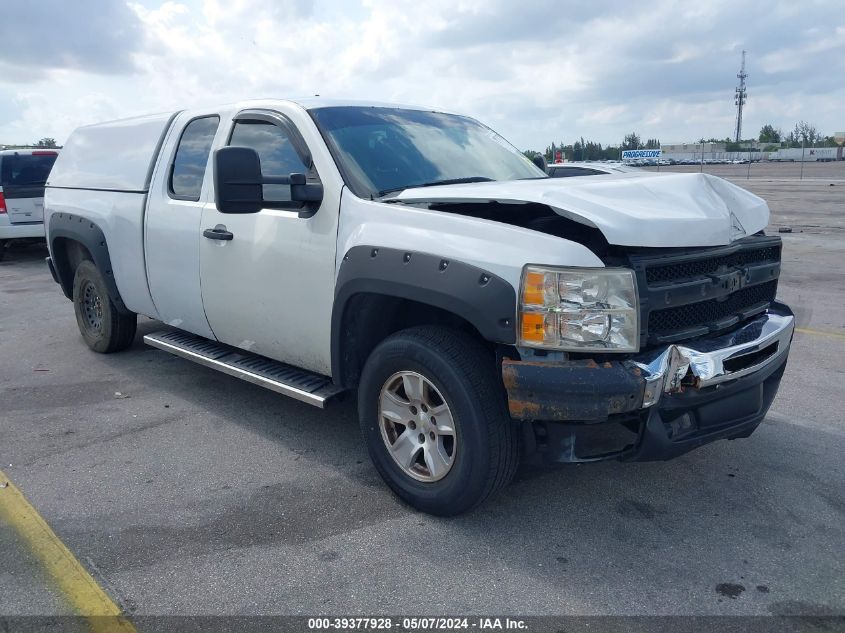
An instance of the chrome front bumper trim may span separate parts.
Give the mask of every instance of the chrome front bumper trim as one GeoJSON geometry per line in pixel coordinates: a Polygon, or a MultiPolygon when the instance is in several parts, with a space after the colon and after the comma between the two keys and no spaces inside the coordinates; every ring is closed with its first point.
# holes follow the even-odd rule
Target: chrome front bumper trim
{"type": "Polygon", "coordinates": [[[647,408],[657,403],[663,393],[674,393],[688,387],[703,388],[743,377],[783,358],[788,352],[794,328],[794,317],[788,309],[780,304],[775,304],[770,310],[733,332],[690,342],[686,345],[675,344],[645,353],[625,363],[639,370],[646,381],[646,386],[643,404],[647,408]],[[725,367],[726,363],[735,368],[725,367]]]}

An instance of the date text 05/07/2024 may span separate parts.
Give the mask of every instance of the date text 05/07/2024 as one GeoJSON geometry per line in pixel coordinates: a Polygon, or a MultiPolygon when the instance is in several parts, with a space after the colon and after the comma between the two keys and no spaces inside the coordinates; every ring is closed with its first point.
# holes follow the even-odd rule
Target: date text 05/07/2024
{"type": "Polygon", "coordinates": [[[308,618],[308,630],[398,630],[411,631],[424,630],[429,631],[452,630],[527,630],[528,626],[525,620],[506,617],[479,617],[475,618],[457,617],[404,617],[400,618],[384,617],[345,617],[321,618],[308,618]]]}

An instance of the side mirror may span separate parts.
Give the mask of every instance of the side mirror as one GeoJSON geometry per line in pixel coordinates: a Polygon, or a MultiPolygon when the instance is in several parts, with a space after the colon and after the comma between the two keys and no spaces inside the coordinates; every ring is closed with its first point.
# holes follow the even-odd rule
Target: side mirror
{"type": "Polygon", "coordinates": [[[320,201],[321,203],[323,196],[323,186],[319,183],[307,183],[305,174],[297,173],[292,173],[288,178],[291,188],[291,200],[296,202],[315,203],[315,208],[320,201]]]}
{"type": "Polygon", "coordinates": [[[223,147],[214,152],[214,182],[216,206],[221,213],[241,214],[256,213],[263,207],[262,178],[259,155],[254,149],[242,147],[223,147]]]}
{"type": "Polygon", "coordinates": [[[542,154],[535,154],[532,159],[532,162],[545,173],[548,174],[548,167],[547,162],[545,158],[542,154]]]}
{"type": "Polygon", "coordinates": [[[259,154],[251,148],[231,146],[216,150],[214,157],[215,202],[220,213],[244,214],[257,212],[266,206],[274,208],[309,208],[299,213],[304,217],[313,215],[323,198],[323,186],[319,183],[307,183],[305,174],[293,173],[288,176],[272,177],[262,177],[259,154]],[[266,185],[290,185],[290,202],[278,202],[266,203],[263,199],[263,186],[266,185]]]}

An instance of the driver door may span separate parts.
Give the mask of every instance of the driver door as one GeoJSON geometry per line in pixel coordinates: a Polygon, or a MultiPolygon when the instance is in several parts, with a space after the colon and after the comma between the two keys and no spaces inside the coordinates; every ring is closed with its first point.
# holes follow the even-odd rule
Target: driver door
{"type": "MultiPolygon", "coordinates": [[[[252,214],[223,214],[212,201],[204,207],[200,229],[200,260],[203,304],[209,324],[216,338],[222,342],[318,373],[330,375],[330,326],[334,292],[334,272],[340,187],[325,187],[324,197],[315,213],[306,218],[290,203],[290,185],[263,185],[264,208],[252,214]],[[220,234],[230,234],[232,238],[220,239],[220,234]]],[[[304,111],[289,113],[266,110],[245,110],[234,116],[227,145],[252,148],[259,154],[263,177],[305,173],[311,183],[319,180],[318,167],[308,146],[320,142],[319,134],[304,111]]],[[[326,155],[317,152],[317,161],[326,155]]]]}

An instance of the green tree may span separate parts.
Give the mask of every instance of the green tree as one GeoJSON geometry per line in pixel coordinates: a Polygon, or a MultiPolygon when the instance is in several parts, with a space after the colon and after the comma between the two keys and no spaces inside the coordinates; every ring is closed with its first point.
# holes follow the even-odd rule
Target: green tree
{"type": "Polygon", "coordinates": [[[809,123],[802,120],[795,124],[794,128],[787,137],[788,144],[792,147],[801,147],[802,143],[806,146],[811,146],[813,143],[822,138],[819,134],[815,125],[809,123]]]}
{"type": "Polygon", "coordinates": [[[783,135],[781,128],[776,128],[770,124],[765,124],[761,129],[758,138],[759,141],[763,143],[780,143],[783,135]]]}
{"type": "Polygon", "coordinates": [[[626,134],[623,140],[622,147],[623,150],[635,149],[639,148],[641,144],[641,140],[639,136],[636,132],[631,132],[633,133],[626,134]]]}
{"type": "Polygon", "coordinates": [[[54,138],[48,137],[42,137],[35,145],[36,147],[43,148],[57,148],[59,147],[56,142],[54,138]]]}

